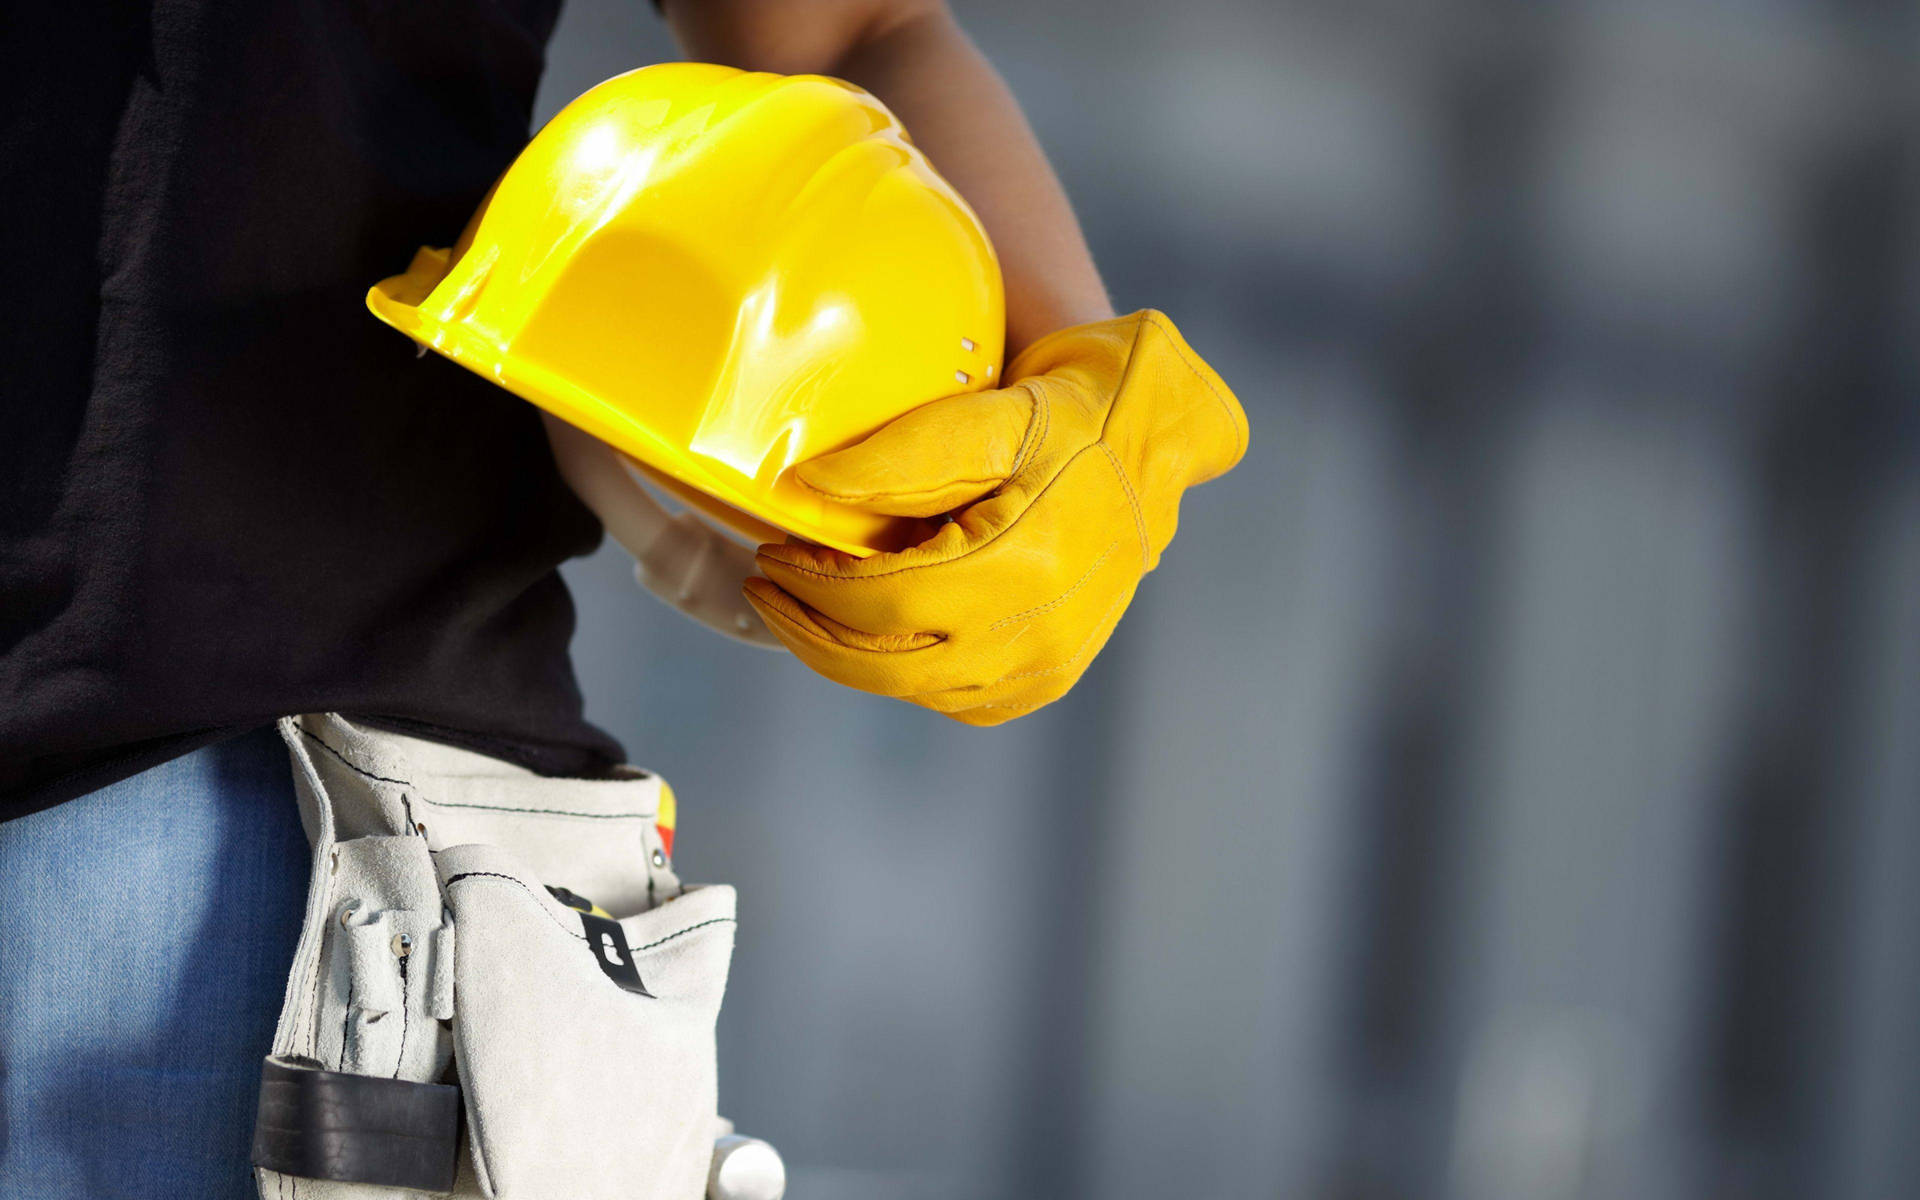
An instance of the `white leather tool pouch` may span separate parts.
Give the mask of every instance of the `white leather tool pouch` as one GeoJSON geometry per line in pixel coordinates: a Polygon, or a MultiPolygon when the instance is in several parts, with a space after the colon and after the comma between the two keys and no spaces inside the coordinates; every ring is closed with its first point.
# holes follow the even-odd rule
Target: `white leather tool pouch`
{"type": "Polygon", "coordinates": [[[573,1197],[583,1200],[686,1200],[704,1193],[717,1128],[714,1028],[730,963],[735,912],[731,887],[693,888],[647,911],[614,920],[587,917],[556,902],[518,856],[497,845],[452,846],[436,860],[459,936],[454,958],[455,1044],[480,1190],[492,1197],[573,1197]]]}
{"type": "Polygon", "coordinates": [[[315,859],[305,921],[262,1089],[253,1155],[262,1200],[414,1200],[423,1195],[495,1200],[695,1200],[705,1194],[717,1136],[728,1130],[716,1113],[714,1028],[731,957],[735,897],[729,887],[682,888],[655,827],[662,783],[643,771],[603,780],[547,779],[482,755],[352,723],[332,714],[282,720],[315,859]]]}

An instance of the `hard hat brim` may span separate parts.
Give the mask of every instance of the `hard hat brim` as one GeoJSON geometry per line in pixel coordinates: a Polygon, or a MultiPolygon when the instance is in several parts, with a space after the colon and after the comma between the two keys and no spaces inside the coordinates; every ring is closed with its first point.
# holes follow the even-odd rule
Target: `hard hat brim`
{"type": "Polygon", "coordinates": [[[614,447],[646,469],[646,475],[670,494],[746,537],[771,543],[791,535],[860,557],[901,549],[931,531],[922,524],[846,510],[846,525],[865,527],[861,536],[791,512],[781,511],[705,467],[696,457],[652,432],[646,425],[555,372],[517,356],[483,334],[459,323],[442,320],[421,308],[451,268],[452,250],[422,247],[405,273],[379,281],[366,294],[367,309],[378,319],[428,348],[614,447]]]}

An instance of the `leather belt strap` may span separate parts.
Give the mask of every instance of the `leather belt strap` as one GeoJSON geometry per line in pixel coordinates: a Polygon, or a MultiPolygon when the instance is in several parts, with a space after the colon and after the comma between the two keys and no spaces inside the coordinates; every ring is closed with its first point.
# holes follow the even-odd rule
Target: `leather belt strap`
{"type": "Polygon", "coordinates": [[[455,1183],[462,1103],[460,1087],[327,1071],[284,1056],[269,1056],[264,1062],[252,1156],[253,1165],[292,1176],[440,1192],[450,1191],[455,1183]]]}

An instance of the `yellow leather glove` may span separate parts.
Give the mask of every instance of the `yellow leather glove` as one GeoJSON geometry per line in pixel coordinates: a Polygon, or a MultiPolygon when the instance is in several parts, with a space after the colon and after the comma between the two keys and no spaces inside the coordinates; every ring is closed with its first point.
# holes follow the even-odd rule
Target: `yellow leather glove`
{"type": "Polygon", "coordinates": [[[934,537],[905,551],[862,559],[826,548],[796,544],[762,546],[756,562],[767,578],[748,579],[745,593],[773,632],[815,671],[850,687],[907,700],[975,725],[996,725],[1059,698],[1077,681],[1174,534],[1182,491],[1230,470],[1244,454],[1249,431],[1243,409],[1215,372],[1191,350],[1165,314],[1147,310],[1054,333],[1029,347],[1007,369],[1008,387],[935,401],[899,418],[855,446],[797,466],[800,481],[836,500],[902,516],[955,515],[934,537]]]}

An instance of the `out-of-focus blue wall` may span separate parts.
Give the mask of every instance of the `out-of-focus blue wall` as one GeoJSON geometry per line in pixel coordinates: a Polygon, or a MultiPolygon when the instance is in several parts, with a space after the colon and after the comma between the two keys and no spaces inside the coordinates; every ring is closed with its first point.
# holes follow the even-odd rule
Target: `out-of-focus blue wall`
{"type": "MultiPolygon", "coordinates": [[[[1920,1194],[1920,51],[1912,4],[1718,0],[1441,3],[1108,0],[1100,5],[961,0],[956,11],[1019,92],[1072,193],[1119,306],[1166,308],[1241,395],[1255,432],[1245,464],[1187,499],[1178,538],[1102,657],[1067,701],[992,732],[834,688],[791,661],[712,638],[636,591],[617,549],[568,567],[582,615],[575,653],[592,714],[680,790],[682,870],[742,888],[741,938],[721,1032],[725,1110],[787,1153],[798,1199],[1444,1197],[1467,1200],[1706,1197],[1861,1200],[1920,1194]]],[[[541,117],[602,76],[675,54],[650,7],[635,0],[571,0],[554,43],[541,117]]]]}

